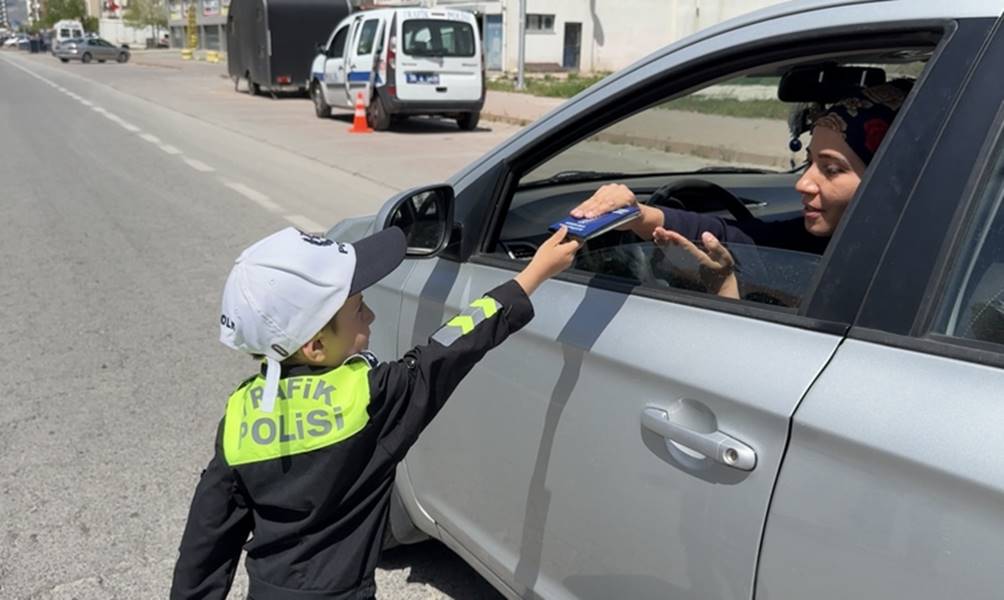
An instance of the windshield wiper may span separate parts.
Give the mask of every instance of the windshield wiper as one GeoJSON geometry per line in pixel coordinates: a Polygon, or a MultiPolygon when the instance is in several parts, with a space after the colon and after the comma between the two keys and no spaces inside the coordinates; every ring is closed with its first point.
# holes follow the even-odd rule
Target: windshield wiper
{"type": "Polygon", "coordinates": [[[557,173],[547,178],[528,182],[520,187],[538,186],[561,183],[583,182],[630,176],[631,174],[620,172],[613,172],[582,170],[565,170],[557,173]]]}

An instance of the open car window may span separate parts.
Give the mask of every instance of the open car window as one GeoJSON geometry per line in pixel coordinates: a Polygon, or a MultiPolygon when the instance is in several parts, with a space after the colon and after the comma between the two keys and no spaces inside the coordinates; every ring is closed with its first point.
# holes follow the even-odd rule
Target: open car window
{"type": "MultiPolygon", "coordinates": [[[[810,287],[829,239],[814,239],[804,230],[802,198],[794,186],[806,167],[806,147],[810,140],[805,117],[829,102],[813,102],[812,78],[794,76],[825,69],[874,84],[903,79],[915,80],[922,72],[934,48],[905,48],[855,52],[846,56],[811,57],[811,51],[796,60],[752,69],[689,89],[619,121],[601,125],[591,134],[520,175],[499,233],[494,255],[518,261],[528,260],[548,233],[547,229],[606,183],[627,184],[641,203],[710,218],[732,227],[739,220],[762,234],[755,241],[736,239],[725,243],[735,260],[740,299],[797,310],[810,287]],[[776,243],[771,243],[771,232],[778,232],[776,243]]],[[[636,287],[716,293],[704,282],[694,257],[655,247],[653,243],[629,232],[616,231],[588,241],[578,255],[573,270],[621,280],[636,287]]],[[[701,247],[699,231],[690,240],[701,247]]]]}

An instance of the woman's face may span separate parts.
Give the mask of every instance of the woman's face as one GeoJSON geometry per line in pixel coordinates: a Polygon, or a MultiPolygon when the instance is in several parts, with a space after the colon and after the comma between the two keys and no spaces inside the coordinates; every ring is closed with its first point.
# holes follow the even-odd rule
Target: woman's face
{"type": "Polygon", "coordinates": [[[862,161],[845,142],[842,135],[826,127],[815,127],[812,132],[812,137],[807,150],[809,166],[794,187],[802,196],[804,226],[810,234],[820,237],[832,236],[851,201],[860,183],[866,167],[862,161]]]}

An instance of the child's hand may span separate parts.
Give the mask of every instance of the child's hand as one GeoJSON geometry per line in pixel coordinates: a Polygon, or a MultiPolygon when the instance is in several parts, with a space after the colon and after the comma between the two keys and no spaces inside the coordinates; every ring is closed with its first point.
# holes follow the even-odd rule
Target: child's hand
{"type": "Polygon", "coordinates": [[[541,283],[571,266],[573,262],[575,253],[582,243],[577,240],[566,240],[567,228],[563,226],[541,245],[528,265],[515,278],[527,294],[532,294],[541,283]]]}

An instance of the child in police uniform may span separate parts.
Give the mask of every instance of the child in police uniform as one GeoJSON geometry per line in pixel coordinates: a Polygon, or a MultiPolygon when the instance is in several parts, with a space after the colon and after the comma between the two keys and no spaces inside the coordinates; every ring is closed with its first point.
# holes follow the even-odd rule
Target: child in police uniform
{"type": "Polygon", "coordinates": [[[530,321],[534,312],[529,297],[541,283],[569,266],[580,243],[566,240],[563,228],[546,241],[523,271],[477,300],[432,336],[427,345],[415,347],[395,362],[379,362],[366,351],[373,315],[360,293],[396,268],[405,257],[406,241],[400,229],[390,228],[350,245],[287,228],[250,246],[238,258],[225,284],[220,321],[221,341],[231,348],[266,357],[262,372],[244,381],[231,395],[217,433],[216,452],[197,485],[174,572],[171,599],[224,599],[229,591],[242,548],[246,550],[250,600],[365,600],[376,597],[374,574],[385,530],[396,466],[466,374],[490,350],[530,321]]]}

